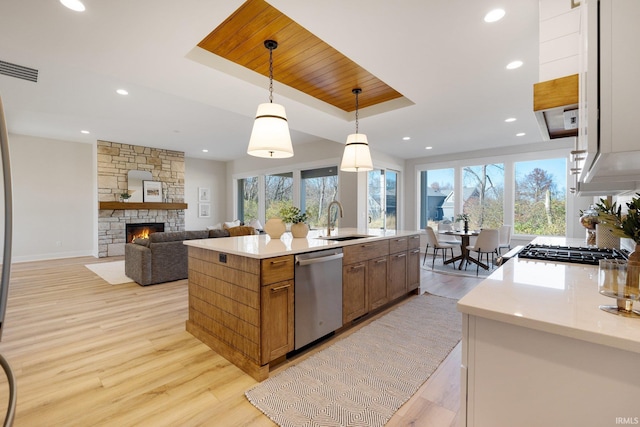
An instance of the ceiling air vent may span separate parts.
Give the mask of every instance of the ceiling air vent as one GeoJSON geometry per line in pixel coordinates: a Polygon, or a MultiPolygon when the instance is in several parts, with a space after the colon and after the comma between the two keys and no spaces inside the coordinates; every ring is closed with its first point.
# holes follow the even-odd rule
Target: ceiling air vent
{"type": "Polygon", "coordinates": [[[34,82],[37,82],[38,76],[38,70],[31,68],[7,62],[0,60],[0,74],[21,79],[34,82]]]}

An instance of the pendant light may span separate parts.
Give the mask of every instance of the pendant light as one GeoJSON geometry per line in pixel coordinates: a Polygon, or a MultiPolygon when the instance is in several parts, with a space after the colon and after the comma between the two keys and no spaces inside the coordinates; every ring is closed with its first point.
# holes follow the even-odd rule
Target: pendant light
{"type": "Polygon", "coordinates": [[[358,106],[358,95],[363,91],[359,88],[356,88],[351,91],[356,97],[356,133],[348,135],[348,136],[341,164],[341,171],[353,172],[368,171],[373,170],[373,166],[366,135],[358,133],[358,106]]]}
{"type": "Polygon", "coordinates": [[[267,40],[263,43],[269,51],[269,77],[270,81],[269,88],[269,103],[264,103],[259,105],[257,111],[256,116],[247,151],[248,155],[267,158],[287,158],[293,156],[293,150],[285,110],[282,105],[273,103],[273,51],[278,45],[276,41],[272,40],[267,40]]]}

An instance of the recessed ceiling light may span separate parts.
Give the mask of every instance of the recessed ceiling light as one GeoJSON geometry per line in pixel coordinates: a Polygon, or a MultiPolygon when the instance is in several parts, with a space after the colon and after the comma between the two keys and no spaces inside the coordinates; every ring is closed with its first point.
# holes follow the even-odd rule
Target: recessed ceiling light
{"type": "Polygon", "coordinates": [[[505,119],[505,122],[509,123],[512,122],[516,121],[518,119],[514,118],[509,118],[505,119]]]}
{"type": "Polygon", "coordinates": [[[426,150],[430,150],[434,147],[430,146],[425,147],[426,150]]]}
{"type": "Polygon", "coordinates": [[[522,66],[523,64],[523,62],[519,60],[517,60],[509,63],[506,67],[508,69],[516,69],[522,66]]]}
{"type": "Polygon", "coordinates": [[[502,9],[494,9],[486,14],[484,18],[484,22],[490,23],[495,22],[501,19],[505,16],[505,11],[502,9]]]}
{"type": "Polygon", "coordinates": [[[523,132],[522,132],[515,135],[519,137],[521,136],[525,136],[527,134],[523,132]]]}
{"type": "Polygon", "coordinates": [[[81,12],[85,11],[85,7],[83,3],[79,0],[60,0],[61,5],[62,4],[66,7],[74,11],[81,12]]]}
{"type": "Polygon", "coordinates": [[[90,132],[86,130],[81,130],[81,133],[85,134],[89,134],[90,132]]]}
{"type": "Polygon", "coordinates": [[[127,95],[129,94],[127,90],[123,89],[117,89],[116,92],[121,95],[127,95]]]}
{"type": "Polygon", "coordinates": [[[402,138],[403,140],[407,141],[411,139],[411,137],[407,136],[406,136],[402,138]]]}
{"type": "Polygon", "coordinates": [[[202,152],[206,153],[210,150],[207,149],[202,149],[202,152]]]}

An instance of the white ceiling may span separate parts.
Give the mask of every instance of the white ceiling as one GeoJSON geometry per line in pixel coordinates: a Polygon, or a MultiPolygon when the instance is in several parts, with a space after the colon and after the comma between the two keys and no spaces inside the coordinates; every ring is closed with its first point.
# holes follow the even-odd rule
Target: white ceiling
{"type": "MultiPolygon", "coordinates": [[[[0,4],[0,60],[40,70],[37,83],[0,75],[0,88],[10,133],[90,143],[101,140],[185,151],[186,156],[227,161],[245,156],[257,104],[268,101],[268,80],[252,72],[238,72],[233,65],[217,58],[204,58],[220,70],[203,64],[202,53],[193,47],[242,4],[243,0],[84,0],[87,10],[81,14],[65,8],[56,0],[3,0],[0,4]],[[125,97],[115,94],[117,88],[126,88],[131,95],[125,97]],[[79,133],[83,129],[91,131],[89,135],[79,133]]],[[[361,112],[360,131],[367,134],[372,150],[399,158],[408,159],[481,149],[541,142],[541,138],[532,110],[532,84],[538,81],[538,0],[348,0],[270,0],[269,3],[411,100],[415,104],[386,113],[361,112]],[[483,22],[484,13],[498,6],[506,9],[506,17],[493,25],[483,22]],[[525,64],[518,70],[506,70],[505,65],[516,58],[525,64]],[[505,123],[507,117],[517,117],[517,122],[505,123]]],[[[286,107],[294,145],[325,139],[343,143],[356,128],[352,117],[345,119],[275,82],[274,101],[286,107]]],[[[274,53],[274,79],[278,78],[278,49],[274,53]]]]}

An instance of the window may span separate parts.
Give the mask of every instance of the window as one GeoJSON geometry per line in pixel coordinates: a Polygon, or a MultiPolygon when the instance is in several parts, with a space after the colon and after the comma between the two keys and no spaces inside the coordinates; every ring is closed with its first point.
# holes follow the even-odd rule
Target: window
{"type": "Polygon", "coordinates": [[[533,153],[501,157],[502,163],[485,163],[480,161],[472,166],[467,162],[460,160],[451,162],[452,168],[445,164],[433,164],[439,166],[421,171],[419,178],[419,222],[421,229],[443,219],[454,219],[457,214],[463,212],[470,216],[470,229],[497,228],[504,224],[513,225],[513,235],[533,235],[566,236],[567,203],[571,203],[566,194],[567,158],[555,151],[546,153],[548,157],[536,158],[533,153]]]}
{"type": "Polygon", "coordinates": [[[311,229],[324,228],[327,226],[327,207],[336,198],[338,190],[338,170],[337,166],[301,171],[301,200],[300,209],[308,214],[308,224],[311,229]]]}
{"type": "Polygon", "coordinates": [[[515,163],[515,195],[514,218],[514,232],[518,234],[539,235],[562,236],[566,235],[566,158],[557,158],[515,163]]]}
{"type": "Polygon", "coordinates": [[[237,218],[245,223],[258,218],[259,214],[258,213],[258,177],[248,177],[250,178],[238,179],[238,214],[237,218]]]}
{"type": "Polygon", "coordinates": [[[374,170],[368,173],[368,216],[369,228],[391,229],[395,230],[397,226],[397,177],[398,173],[394,171],[374,170]]]}
{"type": "Polygon", "coordinates": [[[436,222],[446,219],[453,221],[455,208],[454,197],[454,168],[448,168],[446,169],[441,169],[422,171],[420,177],[420,189],[421,193],[420,208],[420,228],[423,229],[427,226],[435,227],[436,222]]]}
{"type": "Polygon", "coordinates": [[[495,229],[499,228],[503,225],[504,211],[504,164],[485,164],[487,165],[469,166],[463,168],[462,186],[463,208],[463,212],[470,216],[470,225],[471,229],[491,228],[495,229]]]}
{"type": "Polygon", "coordinates": [[[293,202],[293,173],[291,172],[269,175],[265,175],[265,218],[267,219],[275,217],[279,217],[279,212],[283,205],[291,205],[293,202]]]}

